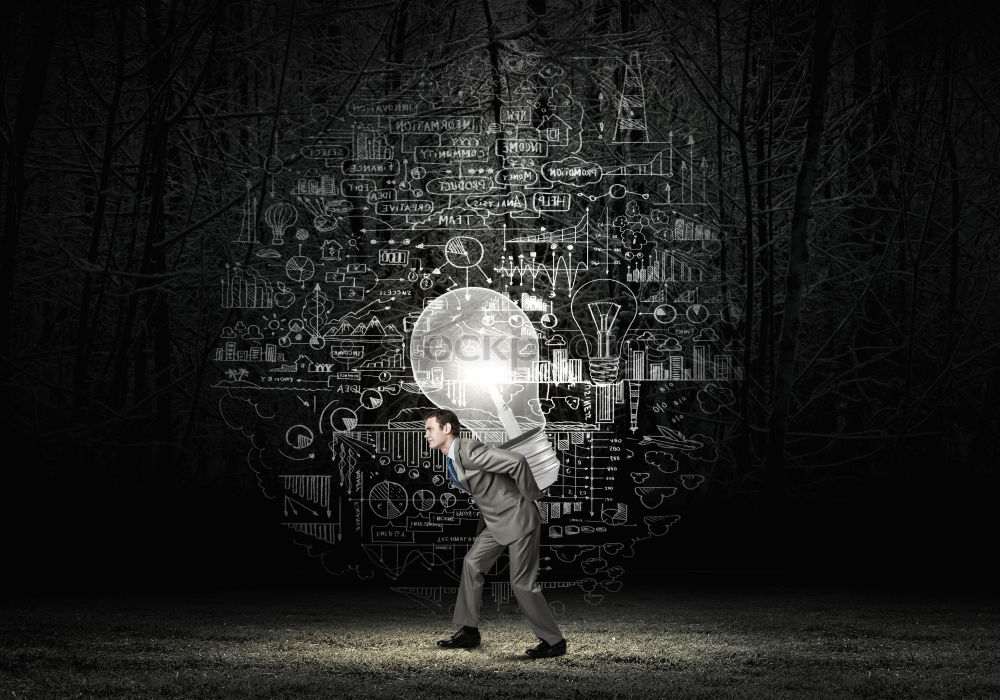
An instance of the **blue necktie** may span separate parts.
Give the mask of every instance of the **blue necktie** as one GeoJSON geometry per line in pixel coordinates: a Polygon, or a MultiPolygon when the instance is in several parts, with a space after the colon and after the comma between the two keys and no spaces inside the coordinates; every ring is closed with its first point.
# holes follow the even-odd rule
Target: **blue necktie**
{"type": "Polygon", "coordinates": [[[449,477],[454,484],[463,491],[466,490],[462,483],[458,479],[456,473],[454,469],[454,462],[450,456],[446,458],[446,465],[449,477]]]}

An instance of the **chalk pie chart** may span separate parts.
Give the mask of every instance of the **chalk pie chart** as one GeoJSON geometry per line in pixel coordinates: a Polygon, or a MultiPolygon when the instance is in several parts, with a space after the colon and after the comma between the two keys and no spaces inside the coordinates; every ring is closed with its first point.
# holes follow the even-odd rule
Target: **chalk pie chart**
{"type": "Polygon", "coordinates": [[[422,511],[429,511],[437,502],[435,494],[429,490],[421,489],[414,494],[412,499],[413,503],[417,510],[422,511]]]}
{"type": "Polygon", "coordinates": [[[458,236],[450,239],[445,246],[445,255],[448,262],[457,268],[464,269],[474,267],[480,263],[484,256],[484,250],[482,245],[477,239],[466,236],[458,236]]]}
{"type": "Polygon", "coordinates": [[[330,427],[336,432],[343,433],[353,431],[358,424],[359,420],[356,413],[352,409],[345,407],[338,407],[330,413],[328,418],[330,427]]]}
{"type": "Polygon", "coordinates": [[[286,264],[285,269],[287,277],[294,282],[304,282],[312,278],[315,274],[315,264],[309,257],[299,255],[290,258],[286,264]]]}
{"type": "Polygon", "coordinates": [[[406,511],[408,503],[408,495],[405,489],[396,483],[385,480],[374,485],[369,493],[369,505],[375,514],[382,518],[390,520],[398,517],[406,511]]]}

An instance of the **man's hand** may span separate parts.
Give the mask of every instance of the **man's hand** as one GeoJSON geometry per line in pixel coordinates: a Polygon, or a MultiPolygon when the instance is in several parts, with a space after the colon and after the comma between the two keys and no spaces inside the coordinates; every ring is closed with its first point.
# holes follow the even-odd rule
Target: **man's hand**
{"type": "Polygon", "coordinates": [[[548,489],[545,490],[539,493],[539,495],[535,497],[535,500],[541,500],[548,496],[548,489]]]}

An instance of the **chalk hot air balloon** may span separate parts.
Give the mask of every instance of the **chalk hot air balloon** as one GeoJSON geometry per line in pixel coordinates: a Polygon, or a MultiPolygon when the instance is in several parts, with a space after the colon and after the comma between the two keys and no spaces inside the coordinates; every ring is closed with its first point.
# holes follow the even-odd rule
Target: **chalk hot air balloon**
{"type": "Polygon", "coordinates": [[[268,207],[264,215],[265,223],[271,228],[272,236],[271,245],[280,245],[284,243],[283,235],[285,230],[293,225],[297,221],[298,215],[296,208],[292,205],[286,202],[278,202],[268,207]]]}

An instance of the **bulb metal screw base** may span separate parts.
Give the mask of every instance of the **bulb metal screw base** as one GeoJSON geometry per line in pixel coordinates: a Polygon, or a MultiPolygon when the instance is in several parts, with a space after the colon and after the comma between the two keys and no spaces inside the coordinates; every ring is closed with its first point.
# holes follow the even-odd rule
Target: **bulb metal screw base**
{"type": "Polygon", "coordinates": [[[590,371],[593,381],[597,384],[613,384],[617,382],[619,372],[620,362],[620,358],[590,358],[590,371]]]}
{"type": "Polygon", "coordinates": [[[539,489],[544,490],[557,481],[559,473],[560,464],[558,455],[545,434],[544,427],[537,427],[502,444],[500,448],[518,453],[525,457],[531,470],[539,489]]]}

